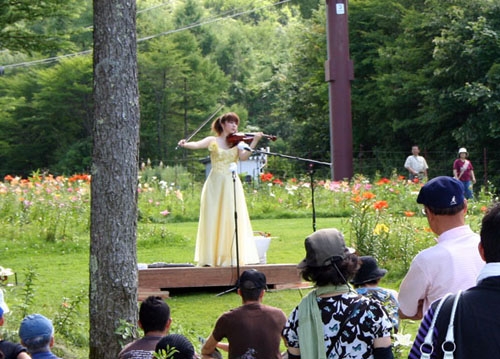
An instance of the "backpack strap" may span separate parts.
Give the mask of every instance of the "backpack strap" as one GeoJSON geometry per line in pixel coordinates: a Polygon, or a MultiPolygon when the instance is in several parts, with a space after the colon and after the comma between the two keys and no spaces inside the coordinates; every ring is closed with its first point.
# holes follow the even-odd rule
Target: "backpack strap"
{"type": "Polygon", "coordinates": [[[421,359],[430,359],[431,355],[434,351],[433,338],[433,334],[436,321],[442,306],[446,300],[452,293],[448,293],[440,300],[437,306],[430,326],[424,340],[420,347],[421,359]]]}
{"type": "Polygon", "coordinates": [[[454,352],[456,348],[456,345],[454,341],[454,320],[457,306],[461,295],[461,291],[459,291],[455,297],[452,308],[451,313],[450,320],[447,331],[446,338],[442,345],[442,349],[444,354],[444,359],[454,359],[454,352]]]}

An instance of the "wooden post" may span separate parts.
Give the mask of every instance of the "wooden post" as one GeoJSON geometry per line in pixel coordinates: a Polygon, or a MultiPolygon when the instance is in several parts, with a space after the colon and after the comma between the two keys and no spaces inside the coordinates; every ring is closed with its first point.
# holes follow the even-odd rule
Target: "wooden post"
{"type": "Polygon", "coordinates": [[[333,180],[351,179],[353,175],[352,123],[351,106],[351,82],[354,78],[353,64],[349,57],[348,17],[347,0],[326,0],[327,6],[327,40],[328,58],[325,64],[325,79],[329,84],[330,141],[331,151],[332,175],[333,180]]]}

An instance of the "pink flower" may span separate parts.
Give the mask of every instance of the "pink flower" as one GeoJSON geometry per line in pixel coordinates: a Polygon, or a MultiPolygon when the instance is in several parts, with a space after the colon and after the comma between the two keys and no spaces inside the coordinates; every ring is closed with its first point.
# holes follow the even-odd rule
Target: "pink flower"
{"type": "Polygon", "coordinates": [[[160,213],[162,216],[166,216],[170,214],[171,213],[167,210],[163,210],[165,211],[161,211],[160,213]]]}

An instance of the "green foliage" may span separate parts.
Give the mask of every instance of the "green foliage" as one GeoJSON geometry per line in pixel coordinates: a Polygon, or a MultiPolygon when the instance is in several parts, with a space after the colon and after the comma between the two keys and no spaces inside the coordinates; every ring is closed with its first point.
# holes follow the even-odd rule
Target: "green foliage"
{"type": "Polygon", "coordinates": [[[153,352],[153,357],[159,359],[166,359],[173,358],[175,354],[179,352],[175,347],[170,347],[170,345],[167,345],[166,350],[165,349],[161,349],[159,353],[155,352],[154,354],[153,352]]]}
{"type": "Polygon", "coordinates": [[[115,332],[119,337],[119,342],[122,347],[123,347],[128,343],[139,338],[139,334],[135,325],[128,322],[122,319],[121,319],[119,323],[119,325],[115,331],[115,332]]]}
{"type": "MultiPolygon", "coordinates": [[[[208,0],[201,2],[188,0],[172,3],[147,0],[139,3],[137,18],[141,119],[140,160],[168,164],[187,164],[199,155],[174,149],[179,139],[190,134],[223,102],[225,111],[232,110],[242,115],[241,129],[278,135],[279,140],[271,145],[274,152],[330,162],[330,125],[327,84],[324,75],[324,63],[326,59],[325,1],[305,0],[278,4],[272,1],[208,0]]],[[[354,63],[355,79],[352,83],[352,115],[354,148],[370,154],[355,161],[356,172],[371,176],[378,170],[387,175],[396,167],[396,157],[417,142],[426,153],[440,151],[455,152],[458,147],[466,146],[471,154],[489,152],[488,179],[498,187],[500,162],[495,159],[497,151],[499,103],[499,5],[491,1],[422,1],[392,0],[381,3],[373,0],[352,0],[349,4],[350,55],[354,63]]],[[[37,167],[59,175],[87,171],[91,164],[92,92],[92,64],[87,52],[65,60],[43,62],[34,67],[16,65],[56,54],[50,44],[35,41],[51,38],[59,51],[83,51],[91,48],[92,7],[90,2],[67,2],[61,7],[58,0],[36,2],[30,11],[9,1],[0,17],[4,30],[0,38],[0,48],[13,50],[4,41],[23,42],[23,48],[33,52],[31,56],[11,51],[0,51],[0,62],[6,66],[0,85],[0,175],[14,173],[26,176],[37,167]],[[22,37],[7,37],[13,31],[22,37]]],[[[271,171],[283,178],[304,169],[302,163],[273,160],[269,161],[271,171]]],[[[198,181],[202,179],[202,168],[197,165],[190,170],[198,181]]],[[[210,134],[208,125],[194,139],[210,134]]],[[[328,168],[318,169],[320,177],[328,176],[328,168]]],[[[446,175],[439,164],[434,175],[446,175]]]]}

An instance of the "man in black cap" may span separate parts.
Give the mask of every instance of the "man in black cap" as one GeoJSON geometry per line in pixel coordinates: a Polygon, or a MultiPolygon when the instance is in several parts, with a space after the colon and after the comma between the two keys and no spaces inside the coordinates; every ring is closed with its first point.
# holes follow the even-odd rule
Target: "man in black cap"
{"type": "Polygon", "coordinates": [[[400,319],[421,319],[431,303],[448,293],[467,289],[475,285],[477,276],[484,264],[477,250],[479,238],[464,221],[467,210],[467,202],[464,196],[463,185],[455,178],[444,176],[440,176],[429,181],[422,187],[417,198],[417,203],[424,204],[424,210],[431,230],[438,235],[437,244],[420,252],[413,260],[407,273],[400,286],[399,293],[400,319]]]}
{"type": "Polygon", "coordinates": [[[281,359],[280,349],[281,331],[286,321],[285,313],[280,309],[262,304],[263,297],[267,286],[265,274],[256,270],[246,270],[241,274],[238,284],[238,293],[242,298],[243,305],[228,312],[219,317],[212,333],[202,347],[202,358],[211,358],[217,347],[229,351],[229,358],[281,359]],[[223,338],[227,338],[228,344],[219,343],[223,338]]]}

